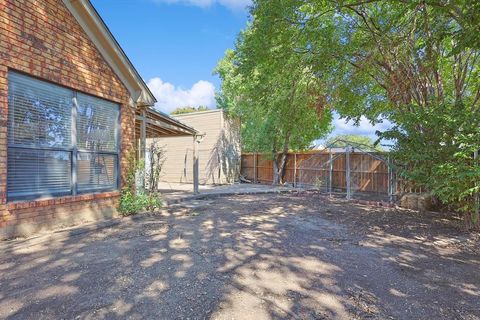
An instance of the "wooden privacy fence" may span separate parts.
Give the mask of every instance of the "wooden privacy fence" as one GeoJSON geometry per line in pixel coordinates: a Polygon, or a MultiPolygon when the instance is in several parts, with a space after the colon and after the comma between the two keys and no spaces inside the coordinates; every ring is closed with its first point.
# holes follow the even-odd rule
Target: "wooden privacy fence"
{"type": "MultiPolygon", "coordinates": [[[[284,182],[297,186],[315,186],[328,191],[334,191],[347,192],[347,198],[350,192],[367,192],[388,194],[393,195],[394,175],[387,162],[380,154],[362,152],[348,151],[338,152],[318,151],[312,152],[288,153],[284,178],[284,182]]],[[[256,183],[269,184],[273,182],[273,162],[270,155],[249,153],[242,154],[241,173],[244,178],[256,183]]]]}

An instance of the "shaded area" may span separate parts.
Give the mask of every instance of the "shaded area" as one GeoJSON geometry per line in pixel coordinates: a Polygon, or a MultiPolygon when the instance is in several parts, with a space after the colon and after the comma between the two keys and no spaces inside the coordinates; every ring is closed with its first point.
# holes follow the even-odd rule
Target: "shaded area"
{"type": "Polygon", "coordinates": [[[158,186],[158,190],[167,203],[174,203],[183,202],[194,199],[203,198],[212,198],[222,196],[252,194],[261,194],[278,193],[298,191],[303,191],[308,190],[303,188],[296,188],[289,186],[281,186],[256,184],[240,183],[218,185],[216,184],[209,184],[199,185],[198,195],[193,193],[193,185],[186,183],[179,183],[159,182],[158,186]]]}
{"type": "Polygon", "coordinates": [[[434,319],[453,318],[480,319],[480,292],[478,234],[465,234],[455,228],[455,222],[439,214],[421,214],[405,211],[357,206],[338,199],[330,199],[318,194],[299,193],[284,195],[247,195],[201,201],[187,209],[177,207],[161,214],[147,214],[119,221],[117,225],[90,232],[87,227],[72,229],[30,239],[0,243],[0,318],[15,319],[70,318],[182,318],[299,319],[392,318],[408,319],[417,318],[434,319]]]}

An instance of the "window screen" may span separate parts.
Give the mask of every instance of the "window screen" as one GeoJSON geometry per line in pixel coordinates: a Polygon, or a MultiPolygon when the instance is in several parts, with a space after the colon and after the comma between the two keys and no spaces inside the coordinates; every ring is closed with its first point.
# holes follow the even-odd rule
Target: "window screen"
{"type": "Polygon", "coordinates": [[[118,185],[118,141],[117,134],[118,128],[119,106],[111,102],[83,94],[52,84],[19,74],[11,72],[9,76],[8,141],[8,166],[7,189],[9,200],[37,198],[116,189],[118,185]],[[72,123],[76,130],[72,130],[72,123]]]}

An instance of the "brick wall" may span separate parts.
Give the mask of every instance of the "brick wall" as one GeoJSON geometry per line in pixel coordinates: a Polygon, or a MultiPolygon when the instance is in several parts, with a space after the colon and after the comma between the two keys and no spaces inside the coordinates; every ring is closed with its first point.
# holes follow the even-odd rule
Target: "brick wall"
{"type": "Polygon", "coordinates": [[[121,105],[121,145],[120,164],[122,181],[125,176],[126,158],[128,151],[133,149],[134,139],[134,110],[128,106],[129,94],[127,90],[117,77],[72,15],[60,0],[0,0],[0,237],[35,231],[38,228],[54,224],[59,221],[75,221],[77,217],[111,216],[118,200],[118,191],[96,195],[72,196],[48,200],[13,203],[6,203],[7,159],[8,71],[15,70],[79,91],[113,101],[121,105]]]}

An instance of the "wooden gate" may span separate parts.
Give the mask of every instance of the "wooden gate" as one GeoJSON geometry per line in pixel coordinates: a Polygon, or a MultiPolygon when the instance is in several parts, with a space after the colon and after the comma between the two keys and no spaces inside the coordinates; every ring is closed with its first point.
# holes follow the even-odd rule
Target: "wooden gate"
{"type": "MultiPolygon", "coordinates": [[[[347,149],[335,152],[323,151],[314,151],[288,154],[284,178],[284,182],[297,186],[315,186],[324,191],[337,192],[366,192],[388,194],[392,193],[393,173],[389,168],[387,159],[381,153],[364,152],[347,149]]],[[[244,178],[256,183],[269,184],[273,182],[273,162],[270,155],[249,153],[242,154],[241,173],[244,178]]]]}

